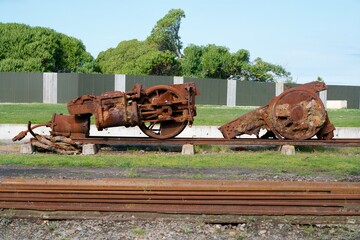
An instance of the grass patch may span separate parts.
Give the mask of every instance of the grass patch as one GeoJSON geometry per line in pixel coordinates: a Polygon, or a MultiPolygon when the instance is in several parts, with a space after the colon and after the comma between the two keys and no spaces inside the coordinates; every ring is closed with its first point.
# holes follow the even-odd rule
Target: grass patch
{"type": "Polygon", "coordinates": [[[142,167],[192,168],[198,169],[205,168],[229,168],[266,169],[276,173],[285,173],[289,172],[300,175],[308,175],[320,173],[324,173],[338,176],[355,175],[360,174],[360,148],[354,148],[350,152],[348,149],[335,151],[324,151],[300,152],[295,155],[283,155],[275,151],[249,152],[221,153],[188,155],[174,154],[135,154],[80,156],[65,156],[49,154],[35,154],[31,155],[5,154],[0,154],[0,164],[5,165],[15,164],[33,166],[46,166],[57,167],[61,166],[72,167],[111,167],[127,169],[142,167]]]}
{"type": "Polygon", "coordinates": [[[229,107],[225,106],[203,105],[197,105],[197,115],[195,118],[194,125],[199,126],[220,126],[227,122],[228,122],[256,108],[254,107],[229,107]]]}
{"type": "Polygon", "coordinates": [[[335,126],[340,127],[360,127],[360,109],[330,109],[329,108],[328,113],[330,120],[335,126]]]}
{"type": "Polygon", "coordinates": [[[47,122],[51,120],[53,113],[61,113],[66,114],[68,113],[67,109],[66,104],[52,104],[34,103],[29,104],[0,104],[0,124],[26,124],[30,120],[33,124],[37,124],[47,122]]]}

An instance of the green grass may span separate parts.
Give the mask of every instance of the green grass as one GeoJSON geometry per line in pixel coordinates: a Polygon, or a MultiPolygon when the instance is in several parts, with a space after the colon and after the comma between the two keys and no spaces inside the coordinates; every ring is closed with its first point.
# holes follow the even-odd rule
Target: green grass
{"type": "Polygon", "coordinates": [[[328,113],[330,120],[335,126],[340,127],[360,127],[360,109],[330,109],[329,108],[328,113]]]}
{"type": "MultiPolygon", "coordinates": [[[[34,103],[32,104],[0,104],[0,124],[25,124],[29,121],[35,124],[47,122],[51,119],[53,113],[62,113],[67,114],[66,104],[48,104],[34,103]]],[[[231,107],[221,106],[199,105],[197,107],[197,115],[195,118],[194,125],[199,126],[205,125],[212,126],[219,126],[240,116],[254,109],[250,107],[231,107]]],[[[347,109],[331,110],[328,111],[331,122],[337,127],[360,127],[360,109],[347,109]]]]}
{"type": "Polygon", "coordinates": [[[0,154],[0,165],[13,165],[44,166],[57,167],[61,166],[74,167],[95,167],[99,168],[110,167],[129,169],[143,167],[189,168],[243,168],[253,170],[267,169],[275,173],[292,173],[302,175],[327,174],[338,176],[355,175],[360,175],[360,148],[328,149],[324,150],[311,151],[300,151],[295,155],[283,155],[275,151],[247,152],[223,153],[201,154],[192,155],[170,154],[161,153],[155,154],[127,154],[115,155],[71,156],[67,156],[51,154],[35,154],[31,155],[9,154],[0,154]]]}
{"type": "Polygon", "coordinates": [[[50,121],[52,117],[53,113],[61,113],[66,114],[68,113],[67,109],[66,104],[50,104],[34,103],[29,104],[0,104],[0,124],[25,124],[29,121],[35,124],[44,123],[50,121]]]}
{"type": "Polygon", "coordinates": [[[195,118],[194,125],[199,126],[220,126],[227,122],[228,122],[256,108],[252,107],[230,107],[224,106],[204,105],[200,105],[198,106],[197,107],[197,115],[195,118]]]}

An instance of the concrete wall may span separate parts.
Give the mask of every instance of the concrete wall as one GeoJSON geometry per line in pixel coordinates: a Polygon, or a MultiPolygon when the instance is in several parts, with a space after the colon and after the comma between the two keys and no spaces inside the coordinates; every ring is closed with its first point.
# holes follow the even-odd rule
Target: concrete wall
{"type": "Polygon", "coordinates": [[[346,109],[347,107],[347,101],[345,100],[327,100],[327,108],[330,109],[346,109]]]}

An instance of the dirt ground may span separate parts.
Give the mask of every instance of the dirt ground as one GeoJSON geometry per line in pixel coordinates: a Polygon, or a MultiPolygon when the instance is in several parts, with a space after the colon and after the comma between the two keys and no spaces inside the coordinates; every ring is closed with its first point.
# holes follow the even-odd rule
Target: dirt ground
{"type": "MultiPolygon", "coordinates": [[[[140,217],[134,214],[127,215],[120,220],[111,218],[101,219],[101,213],[98,219],[91,217],[83,219],[55,219],[46,219],[50,213],[39,213],[34,219],[29,212],[17,217],[13,211],[0,210],[0,239],[360,239],[360,219],[355,217],[346,218],[342,223],[334,223],[330,221],[321,224],[314,222],[314,218],[304,219],[300,222],[289,220],[284,216],[261,218],[254,216],[238,216],[238,220],[218,223],[215,221],[207,222],[205,216],[171,216],[140,217]]],[[[236,179],[274,181],[351,181],[360,182],[360,176],[351,176],[340,179],[329,175],[322,175],[300,176],[289,173],[275,173],[265,168],[257,170],[241,169],[223,169],[206,168],[202,169],[176,168],[133,168],[129,169],[111,168],[55,167],[8,165],[0,165],[0,179],[7,177],[78,179],[113,178],[159,178],[168,179],[172,178],[191,179],[236,179]]],[[[19,145],[3,142],[0,146],[0,153],[18,153],[19,145]]]]}

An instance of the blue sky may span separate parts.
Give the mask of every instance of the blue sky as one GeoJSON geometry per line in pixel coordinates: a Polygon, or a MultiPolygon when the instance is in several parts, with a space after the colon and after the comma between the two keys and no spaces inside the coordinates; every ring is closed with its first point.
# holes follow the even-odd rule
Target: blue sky
{"type": "Polygon", "coordinates": [[[184,10],[186,17],[182,20],[180,34],[184,47],[190,44],[202,45],[213,44],[228,47],[232,53],[240,49],[246,49],[250,51],[252,60],[259,57],[268,62],[281,65],[291,72],[295,82],[302,83],[315,80],[319,76],[324,79],[327,84],[336,85],[360,85],[360,0],[223,0],[219,1],[203,0],[104,0],[100,1],[90,0],[63,0],[59,1],[41,0],[0,0],[0,22],[7,23],[11,22],[22,23],[32,26],[48,27],[57,31],[82,40],[89,52],[96,58],[98,53],[112,47],[116,47],[119,42],[132,39],[144,40],[150,33],[156,22],[160,19],[171,9],[180,9],[184,10]]]}

